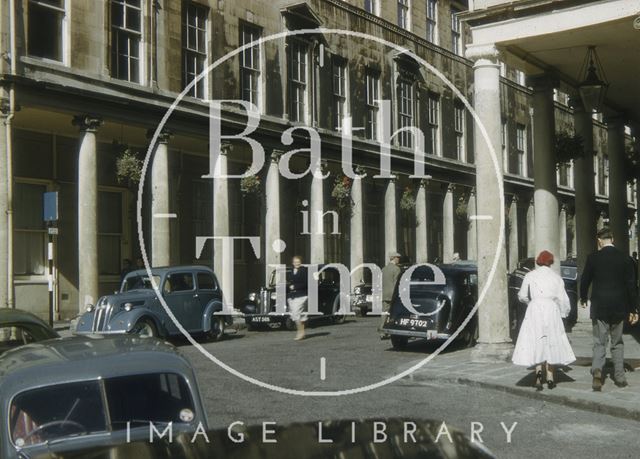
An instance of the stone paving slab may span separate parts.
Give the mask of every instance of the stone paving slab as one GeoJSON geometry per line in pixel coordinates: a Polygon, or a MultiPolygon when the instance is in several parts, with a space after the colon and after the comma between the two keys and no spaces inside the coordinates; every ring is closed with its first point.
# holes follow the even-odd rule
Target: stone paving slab
{"type": "Polygon", "coordinates": [[[441,380],[502,391],[521,396],[565,405],[577,408],[640,421],[640,334],[624,334],[626,375],[629,386],[625,388],[619,388],[614,385],[611,374],[612,370],[610,359],[605,368],[606,380],[601,392],[593,392],[591,385],[592,381],[590,371],[592,340],[590,323],[578,323],[569,336],[577,359],[571,366],[557,370],[556,377],[557,387],[550,391],[545,384],[543,391],[536,391],[533,385],[535,378],[533,370],[516,366],[507,361],[491,364],[472,362],[470,348],[445,352],[435,358],[425,366],[408,377],[415,382],[441,380]]]}

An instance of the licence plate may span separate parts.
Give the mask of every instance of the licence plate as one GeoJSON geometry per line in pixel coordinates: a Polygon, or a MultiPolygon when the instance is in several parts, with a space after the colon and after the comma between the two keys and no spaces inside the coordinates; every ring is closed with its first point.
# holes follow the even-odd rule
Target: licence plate
{"type": "Polygon", "coordinates": [[[404,327],[429,328],[429,321],[422,319],[406,318],[402,318],[396,319],[396,325],[404,327]]]}
{"type": "Polygon", "coordinates": [[[368,302],[372,302],[372,295],[366,295],[365,297],[365,301],[368,302]]]}
{"type": "Polygon", "coordinates": [[[258,317],[253,317],[251,318],[251,322],[256,323],[267,323],[271,322],[271,318],[267,316],[256,316],[258,317]]]}

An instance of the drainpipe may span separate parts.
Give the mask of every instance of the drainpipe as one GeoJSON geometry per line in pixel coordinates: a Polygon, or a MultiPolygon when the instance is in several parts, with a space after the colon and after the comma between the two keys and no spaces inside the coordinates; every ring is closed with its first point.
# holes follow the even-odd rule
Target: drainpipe
{"type": "MultiPolygon", "coordinates": [[[[12,80],[9,93],[9,114],[6,121],[6,161],[8,185],[7,194],[7,225],[8,229],[7,236],[8,240],[7,255],[7,306],[11,308],[15,307],[13,277],[13,197],[12,146],[12,131],[11,126],[15,111],[15,99],[14,88],[15,84],[12,80]]],[[[10,0],[9,6],[10,12],[9,16],[10,22],[10,73],[14,78],[16,74],[16,58],[17,54],[16,50],[15,25],[15,0],[10,0]]]]}

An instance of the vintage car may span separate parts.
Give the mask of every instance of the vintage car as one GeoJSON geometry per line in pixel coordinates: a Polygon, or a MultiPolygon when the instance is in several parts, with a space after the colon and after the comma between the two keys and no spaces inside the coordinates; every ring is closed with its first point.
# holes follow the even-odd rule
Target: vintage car
{"type": "MultiPolygon", "coordinates": [[[[180,330],[172,320],[157,297],[147,270],[137,270],[127,274],[122,283],[120,291],[100,298],[95,306],[91,305],[87,307],[87,311],[78,319],[76,333],[133,333],[149,336],[168,336],[180,334],[180,330]]],[[[152,275],[166,303],[175,317],[189,333],[203,333],[213,340],[219,340],[224,334],[225,326],[234,323],[231,315],[215,314],[222,311],[222,292],[216,277],[212,270],[204,266],[178,266],[166,268],[151,268],[152,275]]]]}
{"type": "MultiPolygon", "coordinates": [[[[404,349],[410,339],[419,338],[430,340],[447,340],[457,330],[470,313],[477,301],[478,295],[478,285],[477,266],[475,262],[461,261],[437,266],[445,276],[445,284],[426,284],[436,280],[434,270],[427,266],[419,266],[413,271],[408,285],[401,285],[400,279],[397,283],[389,313],[382,330],[390,336],[393,347],[399,350],[404,349]],[[402,289],[408,289],[408,296],[414,309],[418,314],[413,313],[402,304],[401,295],[402,289]]],[[[474,315],[457,337],[464,340],[468,346],[473,345],[477,337],[477,320],[474,315]]]]}
{"type": "MultiPolygon", "coordinates": [[[[285,303],[286,313],[276,313],[276,274],[275,270],[271,273],[269,285],[261,288],[258,292],[252,292],[247,296],[241,309],[245,316],[245,321],[249,330],[270,327],[283,327],[291,330],[295,329],[295,324],[291,319],[288,313],[288,307],[285,303]]],[[[344,314],[338,314],[340,307],[340,278],[338,270],[332,267],[322,270],[324,265],[320,265],[318,269],[319,273],[318,286],[318,315],[310,315],[309,319],[329,318],[335,323],[343,323],[346,318],[344,314]]],[[[286,272],[291,271],[288,267],[286,272]]]]}
{"type": "MultiPolygon", "coordinates": [[[[520,261],[514,271],[509,274],[508,282],[511,337],[516,339],[526,311],[526,304],[520,302],[517,296],[523,281],[524,276],[535,267],[535,262],[533,258],[528,258],[520,261]]],[[[563,319],[566,331],[570,331],[577,322],[577,310],[578,296],[577,285],[578,271],[576,259],[569,259],[560,262],[560,274],[564,281],[565,287],[570,301],[571,309],[567,318],[563,319]]]]}
{"type": "Polygon", "coordinates": [[[10,308],[0,308],[0,355],[10,349],[27,344],[39,341],[55,338],[59,336],[48,324],[33,314],[22,310],[10,308]]]}
{"type": "MultiPolygon", "coordinates": [[[[364,270],[363,272],[365,277],[364,281],[354,286],[351,296],[351,310],[363,316],[366,316],[368,312],[372,311],[372,307],[375,293],[373,293],[370,271],[364,270]]],[[[402,271],[403,271],[412,265],[410,259],[404,255],[400,260],[399,265],[402,271]]],[[[381,292],[376,294],[381,295],[381,292]]]]}
{"type": "Polygon", "coordinates": [[[208,425],[195,376],[190,364],[174,347],[157,339],[134,336],[112,336],[90,335],[43,341],[11,350],[0,357],[0,391],[3,416],[0,420],[0,457],[6,459],[39,457],[69,457],[76,451],[91,447],[123,444],[128,441],[149,440],[151,429],[163,432],[168,425],[174,434],[193,432],[208,425]]]}

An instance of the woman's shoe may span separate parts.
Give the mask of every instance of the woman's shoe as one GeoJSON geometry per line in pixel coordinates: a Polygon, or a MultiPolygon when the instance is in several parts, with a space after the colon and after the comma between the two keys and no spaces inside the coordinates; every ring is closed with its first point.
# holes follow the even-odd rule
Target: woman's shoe
{"type": "Polygon", "coordinates": [[[538,371],[536,374],[536,378],[534,386],[538,392],[543,390],[543,385],[542,380],[543,382],[543,375],[542,371],[538,371]]]}

